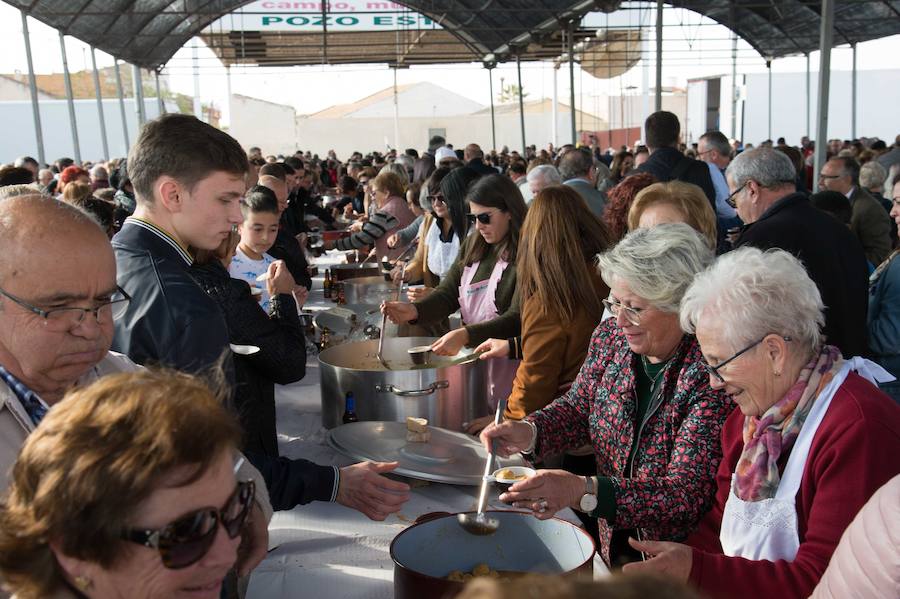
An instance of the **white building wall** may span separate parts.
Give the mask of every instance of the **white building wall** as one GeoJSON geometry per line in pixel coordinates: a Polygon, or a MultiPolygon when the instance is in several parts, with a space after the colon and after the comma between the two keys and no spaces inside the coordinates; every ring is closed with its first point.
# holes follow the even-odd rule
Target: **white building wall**
{"type": "MultiPolygon", "coordinates": [[[[297,119],[298,148],[323,155],[332,148],[341,159],[358,150],[364,153],[374,150],[384,151],[388,145],[393,146],[394,130],[394,118],[350,119],[323,119],[302,117],[297,119]]],[[[483,114],[436,118],[400,118],[399,123],[399,148],[403,149],[411,147],[422,151],[428,146],[428,129],[446,129],[446,138],[455,148],[462,149],[467,143],[478,143],[486,152],[492,148],[490,114],[483,114]]],[[[496,136],[498,149],[506,145],[511,150],[522,150],[519,114],[514,112],[496,116],[496,136]]],[[[549,111],[545,113],[526,114],[526,143],[544,147],[552,140],[552,116],[549,111]]],[[[559,137],[561,143],[567,143],[569,136],[569,111],[560,110],[558,115],[559,137]]],[[[267,153],[267,144],[260,144],[267,153]]]]}
{"type": "MultiPolygon", "coordinates": [[[[111,157],[103,156],[101,135],[96,101],[92,99],[74,100],[82,160],[95,161],[127,155],[118,99],[103,99],[104,118],[111,157]]],[[[10,162],[17,157],[27,155],[38,158],[31,101],[2,101],[0,105],[0,120],[4,125],[4,133],[0,138],[0,162],[10,162]]],[[[67,102],[63,100],[41,100],[39,105],[43,134],[46,161],[50,162],[61,157],[75,157],[74,145],[72,141],[67,102]]],[[[134,98],[125,98],[125,106],[130,144],[133,144],[137,137],[138,125],[134,98]]],[[[145,113],[148,119],[156,118],[159,114],[157,98],[145,98],[145,113]]],[[[168,102],[166,109],[170,112],[177,112],[177,105],[168,102]]]]}
{"type": "MultiPolygon", "coordinates": [[[[857,137],[878,137],[890,142],[900,131],[900,70],[860,70],[857,74],[857,137]]],[[[807,135],[806,118],[806,73],[773,73],[773,110],[772,135],[773,140],[783,136],[789,144],[798,145],[802,136],[807,135]]],[[[768,138],[768,78],[766,73],[747,75],[743,141],[756,144],[768,138]]],[[[851,71],[833,71],[831,75],[828,120],[828,138],[851,139],[851,71]]],[[[814,139],[817,115],[818,76],[816,72],[811,72],[811,112],[809,136],[814,139]]]]}
{"type": "Polygon", "coordinates": [[[228,133],[238,141],[245,149],[255,146],[262,148],[266,154],[292,154],[297,150],[296,113],[293,107],[273,103],[242,95],[232,95],[230,102],[230,125],[228,133]]]}
{"type": "MultiPolygon", "coordinates": [[[[4,100],[15,100],[30,101],[31,98],[29,85],[16,81],[10,79],[6,77],[0,77],[0,97],[4,100]]],[[[53,97],[38,90],[38,99],[42,101],[53,97]]]]}
{"type": "MultiPolygon", "coordinates": [[[[398,94],[398,105],[400,115],[406,117],[423,117],[427,118],[464,115],[481,110],[484,106],[476,102],[430,83],[424,82],[401,89],[398,94]]],[[[373,118],[388,117],[393,118],[394,110],[393,93],[386,98],[362,108],[347,116],[354,118],[373,118]]]]}

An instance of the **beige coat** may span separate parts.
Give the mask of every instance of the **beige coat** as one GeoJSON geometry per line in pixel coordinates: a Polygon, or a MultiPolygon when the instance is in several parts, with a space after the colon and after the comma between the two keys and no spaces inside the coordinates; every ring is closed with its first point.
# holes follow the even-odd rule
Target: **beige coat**
{"type": "Polygon", "coordinates": [[[826,570],[812,595],[812,599],[836,599],[840,598],[875,599],[900,596],[900,475],[897,475],[880,488],[863,507],[843,534],[826,570]]]}

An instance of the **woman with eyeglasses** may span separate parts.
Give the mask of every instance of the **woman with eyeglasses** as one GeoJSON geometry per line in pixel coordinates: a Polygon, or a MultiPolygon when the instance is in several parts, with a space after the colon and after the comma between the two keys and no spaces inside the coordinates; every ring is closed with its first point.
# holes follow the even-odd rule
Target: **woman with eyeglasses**
{"type": "Polygon", "coordinates": [[[683,294],[695,275],[712,262],[713,252],[696,231],[681,223],[634,230],[612,249],[598,256],[600,274],[611,290],[604,303],[614,316],[600,323],[594,331],[585,360],[570,389],[547,406],[521,420],[489,425],[480,435],[486,446],[495,441],[500,456],[521,452],[534,461],[591,445],[595,459],[597,476],[580,476],[563,470],[547,469],[511,486],[499,499],[531,511],[542,520],[569,506],[597,519],[602,558],[614,567],[642,557],[628,543],[629,538],[684,540],[711,504],[714,493],[714,474],[721,455],[719,430],[731,408],[722,392],[711,388],[696,338],[681,331],[677,314],[683,294]]]}
{"type": "Polygon", "coordinates": [[[147,599],[179,597],[218,598],[226,575],[236,563],[242,530],[254,500],[254,482],[237,479],[239,427],[204,382],[186,374],[143,370],[134,373],[110,375],[86,388],[73,392],[55,406],[28,438],[13,469],[11,486],[0,507],[0,577],[8,590],[20,599],[141,597],[147,599]]]}
{"type": "Polygon", "coordinates": [[[694,584],[709,597],[808,597],[825,570],[843,532],[871,495],[900,471],[900,408],[872,384],[890,377],[880,366],[858,357],[846,359],[823,338],[824,308],[819,290],[797,258],[784,251],[744,247],[721,256],[715,264],[695,278],[682,301],[680,316],[683,329],[696,332],[711,387],[725,393],[736,406],[722,428],[721,443],[723,456],[716,475],[717,491],[713,505],[687,544],[649,541],[635,545],[653,556],[647,563],[630,566],[636,572],[663,573],[694,584]]]}
{"type": "MultiPolygon", "coordinates": [[[[425,286],[419,290],[411,289],[408,293],[413,301],[423,298],[446,276],[458,256],[461,240],[466,237],[468,230],[465,199],[468,188],[479,176],[474,170],[464,167],[450,170],[442,166],[434,172],[429,182],[429,202],[432,210],[426,217],[420,232],[419,242],[414,256],[403,272],[405,282],[422,281],[425,286]]],[[[399,283],[399,271],[394,281],[399,283]]]]}
{"type": "MultiPolygon", "coordinates": [[[[475,347],[489,338],[505,338],[517,336],[520,331],[519,301],[516,291],[516,261],[520,230],[525,217],[526,206],[516,185],[507,177],[498,174],[484,176],[471,184],[466,198],[469,204],[469,229],[474,229],[462,243],[459,254],[435,290],[426,297],[413,303],[389,302],[382,303],[382,311],[395,323],[429,324],[441,321],[458,309],[465,325],[444,335],[431,346],[436,355],[455,356],[464,346],[475,347]]],[[[489,363],[488,401],[492,406],[509,395],[518,362],[496,360],[489,363]]]]}

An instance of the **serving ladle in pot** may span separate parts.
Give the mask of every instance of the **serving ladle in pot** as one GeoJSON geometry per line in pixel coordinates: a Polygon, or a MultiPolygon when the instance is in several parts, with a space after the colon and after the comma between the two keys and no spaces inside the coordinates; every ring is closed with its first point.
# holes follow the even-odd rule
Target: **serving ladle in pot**
{"type": "MultiPolygon", "coordinates": [[[[496,440],[491,442],[491,447],[486,461],[478,498],[477,509],[476,513],[468,512],[458,514],[458,521],[461,527],[471,534],[481,536],[493,534],[499,527],[499,520],[485,514],[488,492],[488,488],[494,468],[494,455],[496,451],[496,440]]],[[[494,420],[495,425],[500,424],[507,403],[506,399],[501,399],[498,403],[494,420]]]]}
{"type": "MultiPolygon", "coordinates": [[[[384,334],[387,321],[387,315],[385,312],[382,317],[377,354],[378,360],[385,369],[390,370],[390,367],[383,356],[384,334]]],[[[400,284],[398,285],[396,301],[400,301],[403,288],[403,279],[405,275],[406,262],[404,262],[401,268],[400,284]]],[[[398,261],[402,260],[417,244],[417,240],[413,240],[397,258],[398,261]]]]}

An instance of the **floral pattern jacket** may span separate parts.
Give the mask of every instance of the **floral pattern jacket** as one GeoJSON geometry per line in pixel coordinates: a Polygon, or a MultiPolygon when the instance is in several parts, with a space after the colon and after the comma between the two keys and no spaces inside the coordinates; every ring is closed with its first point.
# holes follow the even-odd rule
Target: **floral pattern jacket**
{"type": "Polygon", "coordinates": [[[609,477],[615,489],[617,509],[614,521],[599,520],[602,557],[609,562],[609,544],[613,529],[636,528],[643,539],[679,541],[685,538],[709,509],[715,494],[715,476],[722,454],[720,439],[721,428],[733,405],[725,394],[710,387],[708,375],[702,365],[699,345],[693,336],[684,336],[664,372],[661,398],[652,402],[642,423],[636,422],[635,368],[640,368],[640,357],[631,351],[624,335],[613,319],[606,319],[594,330],[586,360],[567,394],[527,418],[537,425],[538,434],[535,457],[554,455],[590,444],[594,451],[599,475],[609,477]],[[636,434],[639,438],[633,462],[629,465],[629,456],[636,434]]]}

